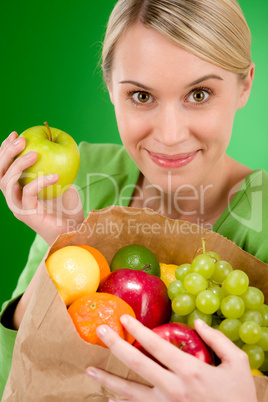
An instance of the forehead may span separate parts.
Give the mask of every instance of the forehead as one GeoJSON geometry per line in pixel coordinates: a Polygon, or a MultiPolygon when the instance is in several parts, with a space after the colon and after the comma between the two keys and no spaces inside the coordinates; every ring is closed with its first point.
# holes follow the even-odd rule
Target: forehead
{"type": "Polygon", "coordinates": [[[211,74],[234,75],[234,74],[214,65],[183,49],[177,44],[154,29],[145,27],[140,23],[136,23],[127,30],[125,34],[121,36],[115,48],[112,73],[112,77],[119,79],[132,79],[136,78],[140,80],[152,81],[161,79],[182,78],[186,81],[191,80],[197,76],[211,74]]]}

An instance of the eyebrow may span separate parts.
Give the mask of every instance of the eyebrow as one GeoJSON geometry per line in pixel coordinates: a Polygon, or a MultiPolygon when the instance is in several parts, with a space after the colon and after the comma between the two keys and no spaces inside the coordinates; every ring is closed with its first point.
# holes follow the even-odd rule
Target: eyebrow
{"type": "MultiPolygon", "coordinates": [[[[194,85],[196,85],[202,82],[210,79],[214,79],[223,80],[223,78],[219,76],[214,74],[209,74],[211,75],[206,75],[192,82],[185,87],[190,87],[194,85]]],[[[135,86],[137,86],[146,90],[150,91],[153,89],[143,84],[136,81],[130,80],[119,81],[120,84],[131,84],[135,86]]]]}
{"type": "Polygon", "coordinates": [[[209,74],[211,75],[206,75],[194,81],[187,85],[187,87],[194,86],[192,85],[196,85],[202,82],[210,79],[214,79],[223,80],[223,78],[219,76],[214,74],[209,74]]]}
{"type": "Polygon", "coordinates": [[[141,88],[145,89],[149,91],[153,89],[149,87],[138,82],[130,80],[125,80],[127,81],[121,81],[118,83],[123,84],[131,84],[135,86],[137,86],[141,88]]]}

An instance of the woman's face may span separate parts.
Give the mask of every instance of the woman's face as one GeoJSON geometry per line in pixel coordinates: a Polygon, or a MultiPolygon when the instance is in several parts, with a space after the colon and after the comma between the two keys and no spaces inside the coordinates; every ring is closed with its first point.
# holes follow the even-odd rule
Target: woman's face
{"type": "Polygon", "coordinates": [[[156,185],[165,192],[174,191],[183,185],[198,186],[217,180],[217,174],[225,165],[225,151],[230,140],[235,112],[246,103],[248,94],[237,75],[211,64],[184,50],[154,30],[146,28],[140,24],[136,24],[128,30],[116,45],[111,82],[108,87],[115,110],[120,136],[127,151],[150,184],[156,185]]]}

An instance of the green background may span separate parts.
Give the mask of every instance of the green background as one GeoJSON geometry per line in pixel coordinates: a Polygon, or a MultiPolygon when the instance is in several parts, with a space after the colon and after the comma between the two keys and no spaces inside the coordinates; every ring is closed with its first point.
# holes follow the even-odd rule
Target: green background
{"type": "MultiPolygon", "coordinates": [[[[120,143],[113,109],[103,82],[98,62],[106,23],[114,4],[114,0],[102,0],[97,3],[92,0],[14,0],[9,2],[2,0],[0,9],[1,51],[1,66],[0,83],[2,104],[1,109],[1,143],[13,129],[19,133],[32,126],[42,124],[45,120],[53,127],[57,127],[71,134],[77,142],[84,140],[92,142],[107,142],[120,143]]],[[[268,146],[267,111],[267,102],[266,98],[268,91],[267,68],[268,56],[268,34],[267,30],[268,4],[266,0],[239,0],[252,32],[252,58],[256,65],[256,74],[250,100],[245,108],[237,112],[232,139],[228,151],[231,156],[252,168],[263,168],[268,170],[267,150],[268,146]]],[[[0,304],[10,297],[12,291],[16,285],[17,279],[26,262],[29,248],[35,234],[24,224],[16,220],[8,208],[2,193],[0,199],[1,223],[1,265],[0,304]]]]}

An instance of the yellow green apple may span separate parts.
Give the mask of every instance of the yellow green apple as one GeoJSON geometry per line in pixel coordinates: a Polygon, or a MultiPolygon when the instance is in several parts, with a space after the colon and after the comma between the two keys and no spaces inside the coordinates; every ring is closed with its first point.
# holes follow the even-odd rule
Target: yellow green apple
{"type": "Polygon", "coordinates": [[[56,128],[49,127],[47,123],[44,123],[44,126],[37,126],[29,128],[19,135],[20,137],[24,137],[26,141],[25,149],[18,155],[18,157],[32,151],[37,152],[37,160],[33,165],[24,170],[19,180],[21,188],[39,176],[48,175],[57,173],[60,176],[58,182],[53,185],[42,189],[38,194],[38,198],[49,199],[56,198],[62,195],[73,183],[77,175],[80,163],[80,156],[78,147],[74,139],[67,133],[56,128]]]}

